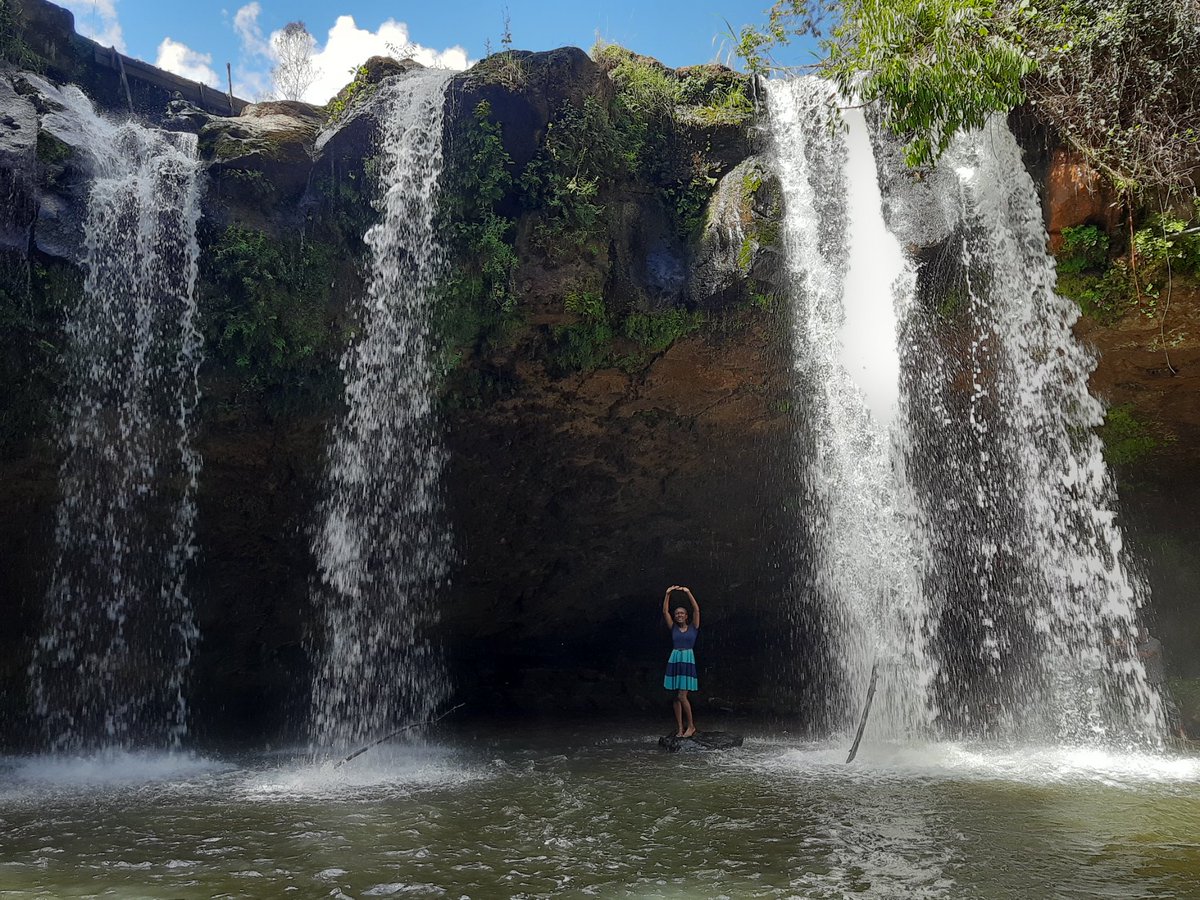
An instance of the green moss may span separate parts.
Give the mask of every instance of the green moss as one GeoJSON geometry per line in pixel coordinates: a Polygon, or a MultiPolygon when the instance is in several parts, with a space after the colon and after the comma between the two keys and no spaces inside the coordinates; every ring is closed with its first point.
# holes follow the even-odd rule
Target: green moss
{"type": "Polygon", "coordinates": [[[241,372],[247,386],[256,391],[291,391],[304,387],[307,379],[327,376],[344,342],[331,321],[331,293],[336,271],[336,252],[332,246],[295,239],[282,239],[257,231],[232,225],[221,232],[202,257],[203,328],[209,357],[241,372]]]}
{"type": "Polygon", "coordinates": [[[754,308],[764,312],[769,312],[776,306],[776,296],[769,294],[755,291],[750,294],[750,305],[754,308]]]}
{"type": "Polygon", "coordinates": [[[340,119],[354,103],[369,95],[377,86],[369,82],[369,69],[364,64],[351,71],[354,77],[351,81],[336,94],[324,107],[331,123],[340,119]]]}
{"type": "Polygon", "coordinates": [[[1124,467],[1136,465],[1144,460],[1158,449],[1161,443],[1150,428],[1135,417],[1132,403],[1109,408],[1104,422],[1097,431],[1104,444],[1104,453],[1106,461],[1111,465],[1124,467]]]}
{"type": "Polygon", "coordinates": [[[757,193],[761,188],[764,182],[763,173],[757,169],[751,168],[743,175],[741,187],[741,194],[744,202],[748,205],[752,203],[757,193]]]}
{"type": "Polygon", "coordinates": [[[652,353],[662,353],[677,341],[697,331],[705,324],[706,318],[703,312],[678,309],[671,309],[663,312],[650,314],[632,313],[626,319],[623,326],[624,334],[652,353]]]}
{"type": "Polygon", "coordinates": [[[737,264],[740,270],[744,273],[748,273],[751,267],[754,252],[756,248],[756,242],[752,235],[747,234],[743,239],[739,247],[737,254],[737,264]]]}
{"type": "Polygon", "coordinates": [[[38,129],[36,145],[36,155],[38,160],[46,165],[58,165],[66,161],[75,153],[72,147],[45,130],[38,129]]]}

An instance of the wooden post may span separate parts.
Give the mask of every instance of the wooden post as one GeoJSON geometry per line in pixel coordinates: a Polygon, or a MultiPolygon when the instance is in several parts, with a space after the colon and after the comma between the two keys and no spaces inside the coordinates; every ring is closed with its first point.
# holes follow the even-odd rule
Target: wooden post
{"type": "Polygon", "coordinates": [[[115,46],[111,48],[112,57],[115,63],[114,67],[118,69],[120,81],[125,95],[130,113],[134,114],[134,109],[132,101],[130,89],[123,62],[122,55],[116,51],[115,46]]]}
{"type": "Polygon", "coordinates": [[[235,116],[234,101],[232,87],[231,65],[228,61],[227,64],[228,97],[230,116],[235,116]]]}
{"type": "Polygon", "coordinates": [[[865,728],[875,692],[877,680],[877,661],[872,667],[870,681],[865,703],[855,739],[846,762],[847,764],[853,761],[857,753],[865,728]]]}

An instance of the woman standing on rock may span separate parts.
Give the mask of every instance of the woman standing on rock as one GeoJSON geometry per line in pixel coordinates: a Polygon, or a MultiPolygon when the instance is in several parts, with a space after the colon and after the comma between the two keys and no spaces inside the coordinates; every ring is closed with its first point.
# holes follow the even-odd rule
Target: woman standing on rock
{"type": "Polygon", "coordinates": [[[664,597],[662,610],[665,622],[671,630],[673,648],[669,658],[664,679],[664,688],[676,694],[673,705],[677,728],[676,737],[691,737],[696,731],[691,704],[688,698],[688,692],[698,690],[697,668],[695,662],[694,650],[700,623],[700,611],[697,601],[688,587],[673,585],[668,588],[664,597]],[[681,591],[687,595],[692,609],[690,620],[688,610],[682,605],[677,606],[672,613],[670,609],[671,593],[681,591]]]}

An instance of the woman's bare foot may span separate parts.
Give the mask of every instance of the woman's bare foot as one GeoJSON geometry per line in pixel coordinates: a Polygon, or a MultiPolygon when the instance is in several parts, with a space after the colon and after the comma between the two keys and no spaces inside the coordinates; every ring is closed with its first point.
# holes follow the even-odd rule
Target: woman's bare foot
{"type": "Polygon", "coordinates": [[[681,738],[685,736],[683,732],[677,732],[674,736],[677,738],[681,738]]]}
{"type": "Polygon", "coordinates": [[[691,737],[696,733],[696,729],[694,725],[686,730],[681,736],[684,737],[691,737]]]}

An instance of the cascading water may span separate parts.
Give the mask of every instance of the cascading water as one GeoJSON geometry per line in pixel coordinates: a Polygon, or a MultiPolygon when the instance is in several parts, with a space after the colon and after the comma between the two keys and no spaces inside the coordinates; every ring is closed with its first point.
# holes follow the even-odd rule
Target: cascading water
{"type": "Polygon", "coordinates": [[[1094,431],[1104,410],[1086,389],[1095,358],[1070,335],[1078,311],[1053,291],[1055,279],[1036,193],[1015,141],[1002,122],[958,139],[932,177],[921,183],[898,171],[884,172],[891,187],[885,226],[869,133],[860,110],[847,110],[835,125],[829,86],[813,78],[768,84],[772,139],[784,196],[783,241],[796,294],[794,335],[807,528],[816,536],[817,556],[807,589],[822,600],[839,671],[829,678],[832,721],[844,726],[863,694],[873,659],[880,662],[881,682],[870,734],[902,738],[931,729],[1052,741],[1157,740],[1163,726],[1161,704],[1134,649],[1135,616],[1143,591],[1124,564],[1111,484],[1094,431]],[[913,266],[897,265],[890,230],[914,245],[942,247],[918,254],[913,266]]]}
{"type": "Polygon", "coordinates": [[[817,545],[811,583],[797,589],[815,592],[824,607],[838,672],[831,673],[828,706],[834,727],[848,726],[864,694],[873,664],[878,663],[888,688],[878,693],[871,733],[902,736],[921,730],[930,720],[919,565],[893,475],[887,417],[894,413],[896,389],[895,304],[907,296],[913,280],[896,246],[871,246],[853,234],[886,235],[865,123],[859,114],[846,133],[831,120],[830,85],[814,78],[767,83],[773,150],[784,199],[782,237],[795,297],[794,337],[797,380],[797,413],[808,450],[802,463],[803,508],[817,545]],[[849,319],[860,332],[847,341],[842,332],[849,319]]]}
{"type": "Polygon", "coordinates": [[[197,632],[183,583],[185,563],[193,556],[194,495],[200,462],[190,443],[191,422],[198,399],[197,373],[202,343],[194,323],[200,186],[196,136],[150,129],[131,122],[115,124],[98,115],[89,100],[75,87],[56,88],[30,75],[29,80],[59,108],[43,117],[41,127],[87,156],[91,177],[84,224],[84,296],[67,323],[67,380],[54,566],[46,603],[44,631],[35,648],[31,671],[34,709],[42,719],[54,750],[127,749],[137,746],[177,747],[186,729],[184,683],[197,632]]]}
{"type": "Polygon", "coordinates": [[[436,602],[452,553],[450,532],[443,522],[439,483],[444,455],[433,406],[434,374],[430,329],[432,294],[444,260],[435,228],[435,213],[442,162],[443,109],[449,73],[418,70],[385,84],[375,102],[381,112],[381,220],[366,233],[371,256],[368,290],[359,308],[359,337],[343,360],[347,411],[332,440],[321,526],[313,547],[321,571],[317,599],[323,615],[325,645],[314,682],[312,713],[313,746],[322,749],[347,747],[386,733],[407,717],[426,719],[448,694],[442,663],[427,634],[437,617],[436,602]]]}
{"type": "Polygon", "coordinates": [[[1135,617],[1145,589],[1129,572],[1115,515],[1115,492],[1094,429],[1103,419],[1103,406],[1086,388],[1095,355],[1072,337],[1077,307],[1054,293],[1055,275],[1036,191],[1011,132],[997,119],[984,130],[957,138],[929,186],[938,203],[924,206],[944,218],[932,227],[946,234],[941,257],[930,261],[922,292],[903,328],[907,462],[920,508],[917,531],[925,560],[924,588],[938,632],[941,662],[938,692],[946,725],[992,730],[1029,739],[1077,742],[1100,739],[1156,742],[1164,729],[1161,703],[1135,653],[1135,617]]]}

